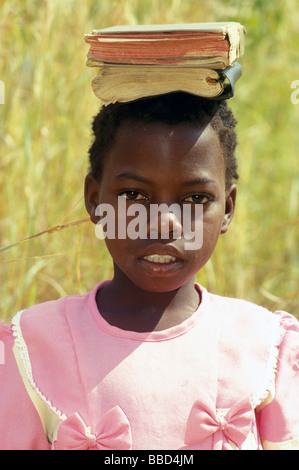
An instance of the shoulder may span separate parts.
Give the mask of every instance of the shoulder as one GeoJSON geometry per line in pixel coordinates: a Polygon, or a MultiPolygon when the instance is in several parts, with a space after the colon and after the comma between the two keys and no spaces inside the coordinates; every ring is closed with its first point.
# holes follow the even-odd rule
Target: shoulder
{"type": "Polygon", "coordinates": [[[213,294],[209,294],[211,305],[219,310],[223,316],[223,321],[236,329],[247,329],[248,334],[251,328],[262,331],[264,330],[275,329],[278,335],[278,340],[282,341],[285,335],[292,332],[297,335],[299,331],[299,323],[297,318],[287,312],[281,310],[271,311],[264,307],[243,299],[223,297],[213,294]]]}
{"type": "Polygon", "coordinates": [[[24,310],[19,311],[12,319],[10,325],[2,325],[0,328],[0,340],[11,343],[10,348],[14,348],[14,351],[18,351],[23,362],[27,364],[32,361],[36,364],[40,364],[41,368],[45,361],[58,364],[68,360],[74,360],[75,353],[74,348],[74,333],[82,328],[82,324],[86,323],[92,303],[93,303],[98,286],[86,294],[66,296],[57,300],[49,301],[32,306],[24,310]]]}
{"type": "Polygon", "coordinates": [[[209,298],[211,303],[214,307],[220,308],[223,312],[227,313],[229,312],[235,316],[240,316],[244,314],[244,313],[248,313],[254,316],[261,315],[267,315],[270,313],[268,309],[249,301],[242,299],[222,296],[210,293],[208,293],[209,298]]]}
{"type": "MultiPolygon", "coordinates": [[[[41,303],[19,312],[13,317],[10,328],[13,341],[13,353],[16,358],[19,368],[36,395],[46,402],[53,413],[59,417],[61,414],[60,409],[67,410],[77,403],[78,395],[78,389],[81,389],[81,381],[78,362],[78,336],[83,329],[86,334],[85,325],[88,321],[91,304],[98,286],[86,294],[81,295],[67,296],[57,300],[41,303]],[[65,383],[69,384],[67,407],[62,399],[65,395],[65,383]]],[[[90,319],[89,327],[93,325],[90,319]]]]}
{"type": "Polygon", "coordinates": [[[221,369],[220,380],[223,389],[229,390],[232,396],[232,382],[235,388],[235,396],[242,395],[241,390],[250,392],[254,406],[258,406],[268,395],[273,386],[277,370],[284,369],[284,362],[299,363],[298,349],[299,345],[299,324],[297,319],[286,312],[280,311],[272,312],[265,308],[245,300],[223,297],[212,294],[207,294],[211,309],[218,312],[217,317],[221,326],[220,330],[219,349],[221,369]],[[287,362],[282,358],[287,357],[287,362]]]}
{"type": "Polygon", "coordinates": [[[275,336],[275,343],[278,345],[283,342],[286,336],[292,336],[296,337],[299,333],[299,323],[296,317],[284,311],[271,311],[264,307],[243,299],[225,297],[209,293],[207,293],[211,308],[218,311],[223,324],[224,328],[230,331],[235,336],[238,332],[241,336],[245,334],[250,337],[252,342],[260,337],[262,339],[264,334],[266,334],[265,341],[270,335],[275,336]],[[258,336],[252,336],[253,332],[258,336]]]}
{"type": "Polygon", "coordinates": [[[218,312],[220,321],[222,321],[223,325],[232,330],[232,331],[245,330],[249,333],[253,329],[259,329],[268,328],[272,325],[277,325],[281,322],[280,315],[276,312],[271,312],[266,308],[246,300],[221,296],[204,291],[210,307],[214,311],[218,312]]]}
{"type": "Polygon", "coordinates": [[[89,311],[97,289],[97,285],[92,291],[82,295],[76,295],[66,296],[57,300],[49,301],[35,305],[19,312],[12,318],[11,323],[14,344],[20,352],[23,359],[30,358],[40,362],[47,360],[58,363],[65,359],[70,359],[74,354],[74,339],[75,332],[80,330],[89,317],[89,311]]]}
{"type": "Polygon", "coordinates": [[[36,326],[42,326],[47,327],[51,324],[61,321],[72,311],[74,315],[88,304],[88,300],[89,294],[82,295],[66,296],[56,300],[49,301],[34,305],[19,312],[12,320],[12,324],[16,323],[17,318],[21,317],[24,325],[30,325],[34,328],[36,326]]]}
{"type": "Polygon", "coordinates": [[[73,325],[84,321],[84,313],[89,311],[91,303],[95,296],[97,286],[86,294],[66,296],[56,300],[49,301],[34,305],[17,313],[12,319],[11,324],[14,336],[18,337],[18,335],[26,336],[28,340],[40,338],[40,341],[43,341],[45,337],[49,337],[53,341],[58,342],[60,338],[69,328],[70,323],[73,325]]]}

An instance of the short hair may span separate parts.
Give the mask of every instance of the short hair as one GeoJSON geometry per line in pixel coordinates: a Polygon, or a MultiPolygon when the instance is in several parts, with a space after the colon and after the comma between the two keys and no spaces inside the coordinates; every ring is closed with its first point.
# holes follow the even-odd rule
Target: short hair
{"type": "Polygon", "coordinates": [[[237,140],[235,129],[237,122],[231,110],[227,105],[226,100],[212,100],[181,92],[175,92],[168,94],[136,100],[131,102],[110,104],[101,108],[100,112],[93,118],[92,127],[94,139],[89,151],[90,172],[94,178],[98,179],[102,177],[103,165],[106,155],[115,141],[117,130],[125,123],[138,121],[146,123],[160,122],[165,124],[172,125],[187,123],[191,125],[205,125],[209,123],[217,134],[222,149],[226,167],[226,187],[230,186],[234,180],[238,180],[237,161],[235,155],[237,140]]]}

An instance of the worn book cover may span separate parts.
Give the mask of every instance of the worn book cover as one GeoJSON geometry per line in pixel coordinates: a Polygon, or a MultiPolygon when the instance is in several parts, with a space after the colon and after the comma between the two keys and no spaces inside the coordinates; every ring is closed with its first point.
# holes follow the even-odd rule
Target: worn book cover
{"type": "Polygon", "coordinates": [[[235,22],[227,22],[225,23],[200,23],[177,25],[118,26],[99,30],[94,30],[89,34],[85,34],[85,40],[90,46],[88,55],[87,66],[97,66],[103,64],[164,65],[194,65],[218,69],[224,69],[242,56],[244,49],[245,28],[240,24],[235,22]]]}

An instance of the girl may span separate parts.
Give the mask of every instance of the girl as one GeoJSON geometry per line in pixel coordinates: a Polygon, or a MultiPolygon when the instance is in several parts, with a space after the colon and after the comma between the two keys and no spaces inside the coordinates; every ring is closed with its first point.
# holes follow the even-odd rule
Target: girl
{"type": "Polygon", "coordinates": [[[100,283],[86,295],[67,297],[35,306],[17,314],[10,325],[2,325],[0,338],[5,345],[5,361],[0,367],[1,380],[0,399],[0,448],[5,449],[99,449],[107,450],[172,449],[188,450],[203,449],[299,449],[298,372],[299,327],[296,319],[283,311],[274,313],[245,301],[212,295],[203,287],[194,283],[194,277],[211,257],[220,235],[226,232],[233,216],[236,199],[237,166],[234,153],[236,145],[235,120],[225,101],[210,101],[180,92],[123,104],[114,104],[102,109],[93,122],[94,141],[90,149],[90,171],[85,180],[85,203],[93,223],[99,223],[99,208],[113,208],[115,236],[106,237],[106,244],[114,263],[114,278],[100,283]],[[147,237],[129,237],[127,229],[137,208],[142,206],[146,213],[147,237]],[[192,231],[202,230],[202,244],[194,249],[187,249],[184,221],[186,206],[192,231]],[[155,228],[149,216],[151,207],[162,204],[170,209],[173,204],[182,209],[182,218],[169,209],[159,216],[155,228]],[[125,219],[118,209],[120,199],[128,215],[125,219]]]}

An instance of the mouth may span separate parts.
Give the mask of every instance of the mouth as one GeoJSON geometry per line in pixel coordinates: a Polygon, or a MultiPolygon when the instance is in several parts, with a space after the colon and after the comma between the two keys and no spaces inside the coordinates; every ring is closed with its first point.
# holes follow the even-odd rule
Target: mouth
{"type": "Polygon", "coordinates": [[[151,253],[145,254],[138,260],[148,273],[155,275],[160,274],[170,275],[177,270],[181,268],[184,262],[178,251],[170,247],[156,249],[152,249],[151,253]]]}
{"type": "Polygon", "coordinates": [[[154,263],[165,264],[178,261],[178,260],[176,257],[168,255],[153,254],[151,255],[145,256],[141,259],[154,263]]]}

